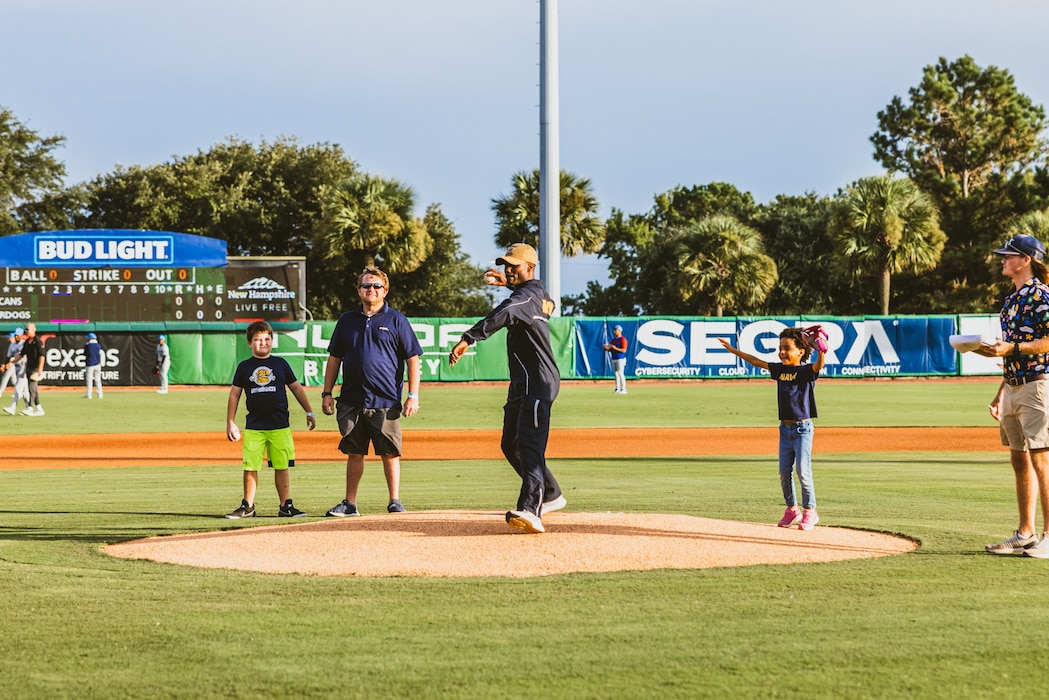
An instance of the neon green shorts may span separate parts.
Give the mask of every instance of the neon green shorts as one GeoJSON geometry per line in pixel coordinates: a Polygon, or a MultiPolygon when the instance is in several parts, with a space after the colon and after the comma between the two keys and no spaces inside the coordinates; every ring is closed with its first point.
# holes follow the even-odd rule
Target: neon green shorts
{"type": "Polygon", "coordinates": [[[295,457],[294,444],[291,427],[273,430],[251,430],[245,429],[242,434],[243,446],[243,471],[258,471],[263,462],[264,456],[268,456],[268,467],[278,470],[284,470],[295,465],[295,457]]]}

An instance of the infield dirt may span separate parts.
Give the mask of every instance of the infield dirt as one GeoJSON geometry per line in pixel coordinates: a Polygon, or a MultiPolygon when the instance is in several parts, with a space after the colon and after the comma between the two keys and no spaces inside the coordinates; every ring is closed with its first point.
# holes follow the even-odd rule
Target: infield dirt
{"type": "MultiPolygon", "coordinates": [[[[240,460],[240,444],[228,442],[222,432],[202,433],[49,435],[44,444],[38,435],[12,435],[4,438],[8,452],[25,456],[0,464],[0,469],[24,468],[77,468],[137,466],[235,464],[240,460]]],[[[587,429],[552,429],[548,453],[549,458],[730,455],[735,454],[776,454],[778,432],[773,428],[587,429]]],[[[814,446],[815,454],[858,452],[937,451],[991,452],[1001,450],[997,426],[956,428],[849,428],[819,427],[814,446]]],[[[414,430],[405,432],[403,460],[501,459],[499,430],[414,430]]],[[[295,432],[296,458],[299,462],[337,462],[345,459],[337,450],[338,436],[334,431],[295,432]]]]}
{"type": "MultiPolygon", "coordinates": [[[[547,534],[515,536],[505,525],[502,511],[433,511],[386,514],[145,539],[106,546],[103,551],[114,556],[210,568],[226,568],[274,573],[351,576],[525,577],[579,572],[790,564],[903,554],[917,549],[919,543],[902,536],[818,525],[814,530],[783,529],[770,524],[715,520],[677,514],[573,513],[569,508],[546,516],[547,534]]],[[[773,459],[776,451],[776,430],[720,428],[652,430],[582,429],[552,431],[548,454],[550,458],[767,454],[773,459]]],[[[142,465],[237,464],[240,446],[228,443],[220,434],[167,433],[154,435],[65,436],[49,440],[49,453],[21,463],[24,467],[71,468],[142,465]]],[[[1001,452],[997,428],[825,428],[820,428],[815,453],[939,451],[1001,452]]],[[[465,459],[501,459],[498,430],[467,431],[406,431],[404,460],[465,459]]],[[[297,460],[331,462],[343,459],[336,449],[337,434],[332,432],[296,433],[297,460]]]]}

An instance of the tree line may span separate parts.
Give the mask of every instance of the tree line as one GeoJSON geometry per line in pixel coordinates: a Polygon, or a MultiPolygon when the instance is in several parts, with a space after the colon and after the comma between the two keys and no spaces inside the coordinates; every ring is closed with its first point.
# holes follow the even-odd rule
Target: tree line
{"type": "MultiPolygon", "coordinates": [[[[926,66],[919,84],[878,112],[878,129],[870,138],[874,158],[887,173],[843,185],[835,195],[781,195],[764,204],[727,182],[679,187],[655,195],[649,212],[627,213],[613,207],[604,220],[590,180],[560,172],[561,248],[566,257],[592,252],[608,262],[611,284],[589,283],[585,293],[562,299],[564,312],[591,315],[724,315],[916,313],[981,313],[996,309],[1005,286],[991,251],[1007,237],[1021,232],[1049,239],[1049,177],[1044,109],[1019,92],[1008,70],[980,66],[967,56],[926,66]]],[[[436,203],[419,215],[414,190],[403,182],[362,172],[337,144],[301,145],[292,137],[256,145],[233,138],[202,151],[157,165],[122,167],[83,183],[65,186],[65,168],[55,155],[64,137],[39,135],[0,106],[0,234],[73,228],[138,228],[199,234],[227,241],[230,255],[294,255],[307,257],[307,306],[317,318],[333,318],[355,300],[355,277],[365,264],[377,264],[390,273],[398,309],[416,316],[472,316],[484,314],[493,302],[477,267],[462,253],[460,236],[436,203]]],[[[492,199],[497,246],[522,241],[539,244],[539,171],[514,173],[511,193],[492,199]]]]}

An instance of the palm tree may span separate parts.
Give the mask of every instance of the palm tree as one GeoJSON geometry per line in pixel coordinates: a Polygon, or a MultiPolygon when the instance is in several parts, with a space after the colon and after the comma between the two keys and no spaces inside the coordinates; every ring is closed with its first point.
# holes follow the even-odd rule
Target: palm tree
{"type": "Polygon", "coordinates": [[[415,194],[409,186],[398,181],[368,174],[358,174],[343,180],[326,193],[322,230],[322,241],[327,245],[326,258],[351,260],[355,254],[362,257],[366,266],[380,265],[388,272],[409,272],[418,268],[432,251],[433,242],[422,222],[414,216],[415,194]]]}
{"type": "Polygon", "coordinates": [[[918,273],[932,269],[939,263],[947,237],[940,228],[938,211],[930,199],[908,178],[894,178],[891,173],[883,176],[863,178],[848,186],[839,197],[828,230],[837,247],[843,269],[855,278],[875,274],[880,277],[880,308],[883,316],[889,313],[891,275],[906,271],[918,273]]]}
{"type": "Polygon", "coordinates": [[[1043,242],[1049,240],[1049,210],[1039,211],[1030,212],[1012,221],[1006,228],[1007,237],[1011,238],[1016,235],[1027,235],[1032,236],[1043,242]]]}
{"type": "Polygon", "coordinates": [[[722,316],[727,307],[742,311],[753,309],[763,302],[778,280],[778,272],[775,262],[763,252],[763,242],[759,232],[726,215],[716,215],[702,219],[683,230],[674,251],[680,268],[677,281],[678,290],[685,300],[694,300],[702,294],[708,295],[713,303],[715,315],[722,316]]]}
{"type": "MultiPolygon", "coordinates": [[[[569,258],[585,253],[596,253],[600,248],[604,238],[604,226],[598,215],[599,203],[592,193],[590,181],[563,170],[560,173],[560,207],[561,253],[569,258]]],[[[536,169],[529,173],[522,171],[512,177],[513,193],[492,200],[492,208],[495,213],[497,229],[495,236],[495,243],[502,248],[517,242],[526,242],[538,248],[539,242],[540,198],[540,170],[536,169]]]]}

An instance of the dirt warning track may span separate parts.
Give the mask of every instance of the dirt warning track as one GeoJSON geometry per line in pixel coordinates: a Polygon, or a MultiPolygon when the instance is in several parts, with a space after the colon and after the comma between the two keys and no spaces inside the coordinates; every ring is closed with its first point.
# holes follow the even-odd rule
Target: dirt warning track
{"type": "MultiPolygon", "coordinates": [[[[240,444],[228,442],[221,433],[175,433],[5,436],[4,443],[8,453],[21,455],[19,459],[0,462],[0,469],[63,468],[90,468],[136,466],[181,466],[238,463],[241,457],[240,444]]],[[[776,454],[778,434],[775,427],[733,428],[622,429],[618,428],[556,429],[552,432],[547,457],[554,458],[732,455],[736,454],[776,454]]],[[[853,452],[936,451],[990,452],[1002,450],[997,427],[817,428],[813,451],[817,454],[853,452]]],[[[414,430],[404,432],[404,461],[501,459],[499,430],[414,430]]],[[[333,431],[295,432],[296,458],[299,462],[339,462],[345,458],[338,450],[338,434],[333,431]]]]}

